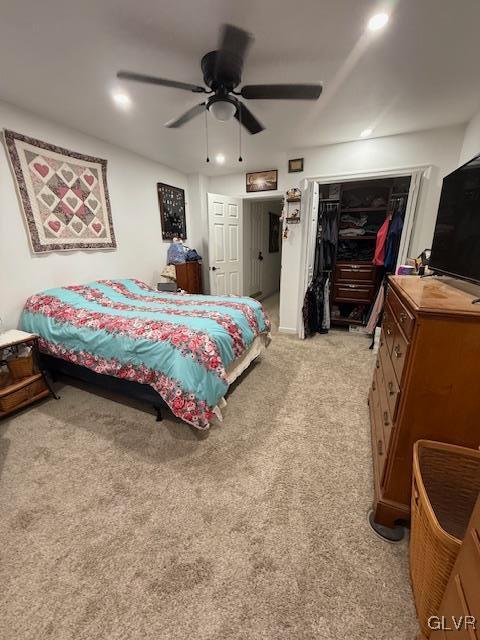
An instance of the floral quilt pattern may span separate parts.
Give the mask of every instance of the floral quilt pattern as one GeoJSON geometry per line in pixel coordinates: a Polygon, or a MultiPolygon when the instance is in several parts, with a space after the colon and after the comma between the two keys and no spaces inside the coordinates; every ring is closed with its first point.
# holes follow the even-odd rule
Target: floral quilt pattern
{"type": "Polygon", "coordinates": [[[49,290],[32,296],[27,301],[22,316],[22,329],[39,334],[41,351],[86,367],[98,373],[151,385],[156,390],[177,417],[200,429],[208,428],[218,403],[228,388],[226,368],[248,348],[256,336],[269,333],[270,323],[261,303],[250,298],[221,297],[159,293],[138,280],[110,280],[49,290]]]}

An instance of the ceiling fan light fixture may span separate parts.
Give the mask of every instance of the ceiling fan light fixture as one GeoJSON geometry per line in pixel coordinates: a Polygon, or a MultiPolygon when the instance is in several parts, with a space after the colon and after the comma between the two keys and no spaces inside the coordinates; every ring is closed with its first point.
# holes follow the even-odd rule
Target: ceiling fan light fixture
{"type": "Polygon", "coordinates": [[[237,110],[237,106],[232,102],[228,100],[219,99],[211,102],[208,107],[209,110],[216,119],[223,122],[229,120],[233,118],[237,110]]]}

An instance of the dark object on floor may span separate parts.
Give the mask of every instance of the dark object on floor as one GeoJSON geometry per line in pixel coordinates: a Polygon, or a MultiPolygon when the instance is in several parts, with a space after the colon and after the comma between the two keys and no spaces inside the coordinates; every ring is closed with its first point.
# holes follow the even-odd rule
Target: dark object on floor
{"type": "Polygon", "coordinates": [[[390,276],[387,293],[378,354],[369,398],[374,474],[374,519],[376,523],[393,528],[396,524],[409,522],[410,516],[413,446],[416,441],[425,438],[477,449],[480,444],[480,425],[478,417],[480,390],[480,309],[470,303],[474,297],[435,278],[425,279],[413,276],[390,276]]]}
{"type": "Polygon", "coordinates": [[[178,287],[177,286],[176,282],[162,282],[157,284],[157,290],[161,292],[161,291],[168,292],[176,292],[178,287]]]}
{"type": "Polygon", "coordinates": [[[367,516],[368,522],[374,533],[378,537],[384,541],[391,544],[395,544],[399,543],[404,539],[405,535],[405,528],[402,526],[396,526],[392,528],[384,526],[375,522],[373,518],[374,514],[373,510],[370,510],[367,516]]]}
{"type": "Polygon", "coordinates": [[[67,361],[44,354],[40,354],[40,358],[43,368],[49,372],[55,381],[57,374],[61,374],[76,378],[88,383],[99,387],[105,390],[121,396],[125,396],[150,405],[155,409],[157,416],[157,422],[162,420],[162,409],[168,409],[168,407],[159,394],[151,386],[106,375],[99,374],[85,367],[71,363],[67,361]]]}

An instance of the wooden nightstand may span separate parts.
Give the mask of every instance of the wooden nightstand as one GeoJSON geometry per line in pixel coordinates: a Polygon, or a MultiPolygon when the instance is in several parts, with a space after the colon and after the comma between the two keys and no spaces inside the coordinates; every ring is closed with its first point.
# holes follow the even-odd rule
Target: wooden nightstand
{"type": "MultiPolygon", "coordinates": [[[[39,367],[38,348],[38,336],[17,330],[12,330],[0,334],[0,352],[13,351],[23,346],[32,348],[32,365],[25,376],[13,375],[9,372],[0,373],[0,419],[51,394],[58,399],[44,373],[39,367]]],[[[2,365],[6,365],[6,361],[1,361],[2,365]]]]}

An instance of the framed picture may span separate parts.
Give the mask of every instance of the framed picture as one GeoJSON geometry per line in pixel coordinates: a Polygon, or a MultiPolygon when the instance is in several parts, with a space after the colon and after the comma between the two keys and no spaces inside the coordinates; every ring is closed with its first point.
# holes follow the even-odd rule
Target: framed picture
{"type": "Polygon", "coordinates": [[[185,204],[185,193],[183,189],[162,183],[157,183],[157,191],[159,203],[161,222],[163,240],[173,240],[173,238],[178,237],[185,240],[187,236],[186,227],[185,204]]]}
{"type": "Polygon", "coordinates": [[[297,158],[295,159],[290,159],[288,162],[288,172],[290,173],[299,172],[303,172],[304,168],[304,158],[297,158]]]}
{"type": "Polygon", "coordinates": [[[275,253],[279,252],[280,225],[280,217],[276,214],[269,212],[269,253],[275,253]]]}
{"type": "Polygon", "coordinates": [[[269,170],[267,171],[255,172],[246,174],[246,193],[277,190],[278,186],[278,170],[269,170]]]}

